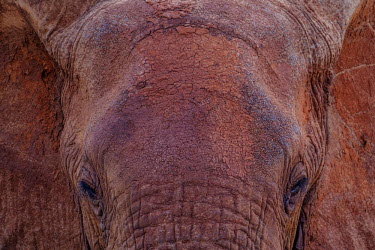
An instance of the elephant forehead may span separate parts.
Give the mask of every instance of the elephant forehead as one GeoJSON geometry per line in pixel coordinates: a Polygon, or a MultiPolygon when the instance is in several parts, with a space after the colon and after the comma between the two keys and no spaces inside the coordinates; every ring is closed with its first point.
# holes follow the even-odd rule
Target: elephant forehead
{"type": "MultiPolygon", "coordinates": [[[[175,73],[169,74],[168,78],[178,81],[180,77],[187,78],[180,73],[183,67],[187,75],[198,69],[204,70],[210,62],[238,68],[230,72],[235,76],[240,68],[246,68],[251,71],[266,84],[281,98],[293,98],[299,81],[306,75],[305,62],[301,52],[301,41],[295,38],[295,34],[286,20],[278,11],[272,12],[263,10],[264,4],[259,1],[254,1],[250,4],[242,1],[235,1],[228,3],[224,1],[159,1],[109,1],[107,5],[95,13],[82,27],[75,52],[74,63],[75,73],[79,75],[80,82],[84,85],[89,85],[94,95],[96,90],[102,95],[104,89],[113,89],[113,85],[123,83],[125,75],[140,76],[147,80],[147,71],[151,71],[154,78],[156,71],[175,73]],[[227,18],[221,18],[220,14],[226,14],[227,18]],[[228,7],[223,13],[223,4],[228,7]],[[170,17],[162,16],[167,12],[170,17]],[[237,62],[242,61],[242,65],[237,62]]],[[[280,103],[291,103],[288,99],[280,103]]],[[[138,81],[133,78],[128,81],[138,81]]]]}
{"type": "Polygon", "coordinates": [[[276,27],[256,19],[257,14],[252,10],[255,25],[247,26],[237,18],[232,21],[239,24],[239,34],[217,24],[212,26],[207,19],[198,19],[199,13],[185,15],[165,20],[151,11],[149,20],[146,24],[119,4],[117,10],[107,9],[109,15],[98,14],[92,23],[86,26],[77,51],[82,53],[76,58],[75,67],[81,82],[89,95],[81,100],[87,100],[87,112],[90,116],[86,139],[88,150],[95,157],[105,154],[106,164],[113,174],[134,172],[138,174],[125,174],[129,179],[147,172],[158,174],[170,174],[174,166],[178,175],[192,171],[202,174],[215,172],[243,178],[256,172],[275,172],[273,166],[282,166],[284,156],[300,133],[294,117],[294,100],[298,86],[303,80],[303,61],[289,53],[293,43],[288,45],[277,22],[269,18],[276,27]],[[152,22],[148,35],[139,36],[141,30],[147,30],[140,23],[147,26],[152,22]],[[242,33],[246,27],[253,34],[254,41],[242,33]]]}
{"type": "Polygon", "coordinates": [[[108,170],[109,177],[115,178],[120,172],[123,180],[128,183],[138,178],[142,178],[146,176],[175,175],[183,176],[216,174],[242,178],[256,178],[261,179],[277,175],[283,168],[284,158],[288,150],[294,143],[300,132],[294,121],[273,105],[271,100],[258,89],[253,86],[249,87],[243,91],[246,98],[242,100],[231,99],[214,92],[203,90],[196,91],[193,98],[180,99],[175,96],[164,96],[157,99],[159,103],[150,104],[142,96],[136,95],[130,96],[121,108],[115,107],[99,118],[93,120],[87,132],[86,151],[90,153],[92,158],[103,157],[103,167],[108,170]]]}
{"type": "Polygon", "coordinates": [[[250,46],[247,42],[237,38],[227,37],[223,34],[211,34],[207,28],[189,26],[178,26],[172,29],[156,31],[149,36],[145,38],[134,47],[129,54],[123,53],[121,48],[117,48],[109,53],[107,57],[102,57],[98,54],[92,55],[87,65],[85,58],[80,58],[82,67],[79,71],[81,78],[82,87],[88,90],[82,92],[88,95],[90,109],[101,109],[105,107],[125,102],[126,97],[118,94],[123,93],[127,95],[141,95],[149,102],[158,102],[161,96],[170,95],[176,95],[180,98],[194,98],[195,91],[204,89],[209,92],[216,92],[231,99],[244,99],[246,95],[244,91],[250,85],[257,86],[271,98],[276,105],[287,111],[293,112],[297,92],[304,88],[301,77],[297,78],[291,74],[292,66],[284,63],[275,66],[271,66],[265,56],[259,55],[258,51],[250,46]]]}

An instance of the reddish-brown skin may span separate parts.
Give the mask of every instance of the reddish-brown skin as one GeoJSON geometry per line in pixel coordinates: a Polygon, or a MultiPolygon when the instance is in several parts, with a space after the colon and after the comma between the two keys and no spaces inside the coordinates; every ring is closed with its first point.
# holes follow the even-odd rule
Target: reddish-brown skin
{"type": "MultiPolygon", "coordinates": [[[[83,197],[84,223],[89,244],[94,247],[123,248],[282,248],[293,243],[293,220],[288,219],[283,208],[283,197],[286,169],[293,167],[303,153],[297,149],[306,147],[301,140],[302,130],[295,117],[295,101],[307,86],[298,86],[297,82],[305,82],[307,71],[303,69],[304,57],[293,52],[302,50],[299,45],[280,39],[275,48],[274,40],[262,40],[263,51],[255,48],[251,39],[260,41],[262,34],[253,32],[237,38],[227,27],[220,27],[220,23],[208,25],[199,20],[198,14],[176,20],[154,20],[158,26],[136,22],[137,33],[151,30],[129,49],[129,21],[121,23],[116,16],[126,16],[134,3],[124,3],[106,7],[107,14],[103,11],[96,14],[96,19],[86,26],[77,45],[72,78],[79,87],[78,92],[71,100],[71,105],[82,107],[73,111],[67,121],[84,130],[77,139],[75,129],[66,130],[63,137],[75,140],[64,139],[65,152],[78,151],[77,155],[66,162],[72,176],[99,183],[103,194],[101,209],[108,213],[100,219],[91,214],[88,200],[83,197]],[[289,62],[282,59],[282,53],[292,52],[289,62]],[[267,62],[267,54],[276,61],[267,62]],[[199,190],[203,195],[196,194],[193,190],[199,190]],[[293,72],[292,67],[302,69],[293,72]],[[98,175],[88,179],[86,175],[98,175]],[[276,93],[275,88],[284,89],[276,93]]],[[[278,36],[280,21],[263,16],[274,22],[274,26],[266,26],[263,31],[278,36]]],[[[142,5],[151,16],[154,9],[142,5]]],[[[297,35],[291,30],[283,30],[292,36],[297,35]]]]}
{"type": "Polygon", "coordinates": [[[329,123],[331,130],[330,148],[325,169],[323,173],[321,187],[316,201],[312,209],[313,213],[310,225],[310,234],[307,245],[309,249],[375,249],[375,225],[374,221],[375,209],[375,198],[374,194],[375,186],[374,178],[375,174],[374,142],[375,136],[375,101],[374,97],[375,61],[374,46],[375,42],[374,21],[374,8],[368,4],[358,18],[353,20],[345,39],[342,52],[335,68],[335,77],[332,84],[329,123]]]}
{"type": "Polygon", "coordinates": [[[58,149],[63,118],[59,101],[60,87],[56,80],[57,69],[34,32],[21,32],[17,30],[13,32],[0,32],[0,72],[0,188],[0,249],[54,249],[58,248],[69,249],[77,248],[81,245],[80,224],[78,210],[74,203],[73,198],[66,175],[60,165],[58,149]]]}
{"type": "MultiPolygon", "coordinates": [[[[336,238],[323,231],[332,228],[340,232],[348,232],[334,216],[338,208],[331,195],[340,195],[345,188],[335,180],[341,163],[334,157],[341,147],[351,158],[343,158],[343,163],[371,166],[372,125],[362,127],[363,120],[353,120],[356,113],[371,117],[371,102],[351,107],[354,101],[346,97],[345,76],[351,69],[332,75],[331,69],[339,53],[348,21],[367,20],[373,11],[372,1],[312,1],[302,4],[291,1],[135,1],[83,1],[79,4],[68,1],[21,1],[1,1],[1,45],[5,47],[1,92],[1,116],[3,120],[1,137],[2,183],[17,190],[5,189],[3,207],[6,226],[0,238],[2,248],[21,248],[162,249],[289,249],[337,247],[372,247],[373,241],[368,237],[372,224],[362,224],[368,231],[355,231],[368,240],[348,239],[349,233],[336,238]],[[351,136],[353,130],[361,134],[362,155],[356,159],[340,137],[341,132],[351,136]],[[16,202],[21,205],[27,196],[36,202],[48,200],[42,205],[54,211],[44,215],[29,202],[22,206],[26,209],[32,207],[29,213],[14,212],[16,202]],[[43,218],[39,222],[50,225],[45,229],[37,229],[40,223],[19,214],[43,218]],[[330,208],[334,224],[320,215],[330,208]],[[336,108],[328,108],[329,98],[336,97],[336,108]],[[13,38],[17,34],[23,34],[29,43],[13,38]],[[24,111],[21,116],[16,113],[8,114],[15,107],[24,111]],[[328,92],[328,85],[333,80],[332,97],[328,92]],[[34,191],[28,196],[22,191],[24,187],[34,191]],[[44,50],[33,31],[38,35],[49,55],[44,50]],[[57,150],[62,158],[58,169],[57,150]],[[74,196],[68,193],[68,179],[74,196]],[[340,121],[340,130],[331,130],[340,121]],[[11,98],[21,92],[16,102],[11,98]]],[[[364,214],[370,218],[369,210],[352,210],[353,206],[339,206],[344,211],[354,211],[352,221],[364,214]]],[[[345,46],[337,71],[348,68],[346,56],[345,46]]],[[[367,178],[371,170],[363,174],[351,174],[349,170],[340,176],[367,178]]],[[[352,193],[366,198],[366,187],[352,193]]],[[[356,39],[360,36],[354,31],[347,36],[356,39]]],[[[352,47],[370,44],[363,40],[352,47]]]]}
{"type": "MultiPolygon", "coordinates": [[[[263,116],[254,103],[252,108],[246,101],[247,95],[258,95],[259,102],[264,102],[261,92],[253,86],[245,87],[246,77],[243,60],[260,68],[262,64],[251,61],[255,54],[243,41],[236,39],[229,41],[222,35],[213,35],[205,28],[187,28],[183,26],[159,31],[141,41],[133,50],[124,73],[113,75],[116,79],[107,79],[115,86],[96,86],[92,83],[90,108],[97,110],[89,122],[85,140],[85,148],[89,162],[103,162],[106,179],[102,186],[112,191],[108,203],[115,204],[114,221],[124,221],[125,227],[115,223],[107,225],[109,234],[120,236],[108,242],[109,248],[156,247],[170,246],[175,241],[178,247],[209,248],[239,246],[280,248],[279,222],[268,215],[260,221],[262,210],[274,211],[270,204],[282,199],[275,189],[277,178],[281,173],[275,161],[283,158],[282,149],[266,141],[275,135],[275,141],[286,144],[289,138],[277,138],[274,130],[280,130],[277,126],[284,126],[286,131],[280,136],[287,136],[288,120],[267,104],[259,104],[278,123],[266,125],[271,128],[261,128],[263,116]],[[260,223],[275,224],[271,232],[261,227],[260,223]],[[253,149],[268,152],[270,157],[265,159],[263,152],[255,153],[253,149]],[[258,239],[259,229],[266,240],[258,239]],[[205,195],[196,195],[193,190],[198,190],[205,195]],[[275,197],[264,196],[266,190],[275,197]],[[255,148],[255,140],[262,149],[255,148]],[[259,176],[258,171],[263,171],[265,175],[259,176]],[[264,129],[263,138],[258,136],[264,129]],[[256,181],[267,184],[259,185],[256,181]],[[147,195],[138,192],[152,193],[147,195]]],[[[110,60],[123,61],[121,57],[115,59],[102,57],[104,63],[110,60]]],[[[107,69],[98,69],[100,74],[107,69]]],[[[99,72],[95,70],[86,75],[99,72]]]]}

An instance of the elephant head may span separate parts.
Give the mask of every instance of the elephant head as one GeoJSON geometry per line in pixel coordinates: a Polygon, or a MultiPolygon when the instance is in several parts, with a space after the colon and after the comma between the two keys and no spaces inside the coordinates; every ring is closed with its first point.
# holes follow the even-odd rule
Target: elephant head
{"type": "Polygon", "coordinates": [[[321,173],[327,148],[327,90],[331,77],[331,68],[339,52],[347,24],[360,6],[360,1],[303,1],[239,1],[173,0],[85,1],[78,4],[68,0],[50,2],[19,0],[12,3],[21,9],[60,68],[63,80],[62,105],[65,119],[60,149],[62,166],[66,169],[81,210],[83,240],[88,249],[116,248],[205,249],[223,248],[228,249],[303,249],[304,223],[307,219],[308,207],[321,173]]]}

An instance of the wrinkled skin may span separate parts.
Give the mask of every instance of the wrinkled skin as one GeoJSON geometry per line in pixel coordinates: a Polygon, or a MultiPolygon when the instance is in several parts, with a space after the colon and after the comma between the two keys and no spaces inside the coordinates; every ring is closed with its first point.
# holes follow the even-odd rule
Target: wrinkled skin
{"type": "Polygon", "coordinates": [[[347,25],[360,5],[361,1],[312,1],[303,4],[290,1],[175,1],[122,1],[84,2],[77,6],[70,2],[54,3],[21,0],[14,3],[2,3],[21,10],[63,72],[62,106],[65,119],[60,148],[62,165],[69,177],[81,210],[83,242],[90,249],[117,248],[204,249],[282,249],[303,248],[307,209],[321,173],[327,148],[327,132],[326,121],[327,89],[331,76],[330,68],[338,55],[347,25]]]}

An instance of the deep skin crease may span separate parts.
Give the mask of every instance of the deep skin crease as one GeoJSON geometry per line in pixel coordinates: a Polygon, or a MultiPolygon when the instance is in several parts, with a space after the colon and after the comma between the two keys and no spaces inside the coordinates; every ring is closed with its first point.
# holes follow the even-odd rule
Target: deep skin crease
{"type": "Polygon", "coordinates": [[[85,2],[78,8],[73,8],[74,4],[65,2],[65,13],[57,10],[59,18],[53,22],[38,11],[47,5],[39,2],[17,1],[16,5],[26,16],[52,56],[61,68],[65,82],[62,99],[65,121],[61,142],[62,167],[66,169],[79,203],[82,216],[82,230],[84,245],[90,249],[117,248],[134,249],[150,248],[167,249],[185,248],[199,249],[301,249],[303,245],[304,211],[321,171],[327,143],[326,122],[326,88],[330,78],[330,68],[340,48],[346,25],[360,2],[346,1],[341,5],[330,2],[297,5],[291,1],[214,1],[121,1],[85,2]],[[343,10],[339,14],[331,15],[331,8],[343,10]]]}

